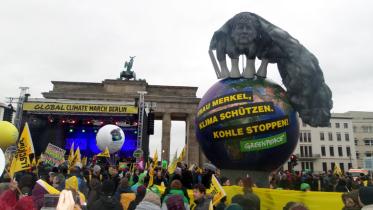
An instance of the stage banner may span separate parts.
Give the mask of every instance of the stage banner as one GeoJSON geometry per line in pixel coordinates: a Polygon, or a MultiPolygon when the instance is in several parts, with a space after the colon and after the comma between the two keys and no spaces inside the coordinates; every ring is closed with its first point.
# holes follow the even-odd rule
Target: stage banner
{"type": "Polygon", "coordinates": [[[43,155],[42,156],[44,162],[50,165],[54,166],[58,166],[64,162],[65,161],[64,156],[66,152],[67,151],[63,149],[50,143],[49,143],[43,155]]]}
{"type": "MultiPolygon", "coordinates": [[[[291,190],[277,190],[265,188],[253,188],[254,193],[260,197],[261,210],[283,209],[287,202],[291,201],[296,202],[301,202],[305,204],[309,209],[317,209],[338,210],[342,209],[344,205],[342,201],[342,193],[332,192],[307,192],[291,190]]],[[[222,186],[226,194],[227,198],[226,204],[230,204],[232,197],[238,194],[243,194],[243,188],[238,186],[222,186]]],[[[188,189],[188,193],[190,200],[191,198],[190,202],[193,203],[193,191],[188,189]]],[[[162,194],[166,188],[162,186],[157,186],[160,190],[162,194]]],[[[207,194],[211,193],[211,189],[207,189],[207,194]]]]}
{"type": "Polygon", "coordinates": [[[125,114],[137,114],[138,108],[134,106],[128,105],[106,104],[86,104],[64,103],[46,103],[28,102],[23,103],[23,111],[46,112],[57,112],[80,113],[102,113],[125,114]]]}

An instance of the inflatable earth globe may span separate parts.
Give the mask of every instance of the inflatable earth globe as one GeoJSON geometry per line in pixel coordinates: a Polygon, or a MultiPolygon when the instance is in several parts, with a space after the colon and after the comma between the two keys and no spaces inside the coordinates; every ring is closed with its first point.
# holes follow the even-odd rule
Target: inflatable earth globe
{"type": "Polygon", "coordinates": [[[125,140],[125,136],[123,130],[119,127],[115,125],[109,124],[108,124],[99,129],[96,136],[96,143],[98,147],[103,152],[106,148],[106,146],[109,150],[110,154],[112,154],[118,151],[122,148],[123,145],[125,140]]]}
{"type": "Polygon", "coordinates": [[[226,169],[261,171],[271,171],[276,169],[285,163],[296,147],[299,129],[298,125],[297,114],[290,104],[285,91],[281,86],[266,79],[247,79],[243,78],[237,79],[228,78],[217,82],[210,88],[202,98],[199,104],[196,120],[196,133],[199,143],[208,159],[219,168],[226,169]]]}

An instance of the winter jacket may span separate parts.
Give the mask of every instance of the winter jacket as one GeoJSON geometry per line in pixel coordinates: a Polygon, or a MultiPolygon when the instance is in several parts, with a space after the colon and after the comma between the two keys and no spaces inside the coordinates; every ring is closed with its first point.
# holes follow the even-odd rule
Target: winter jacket
{"type": "Polygon", "coordinates": [[[144,201],[140,202],[137,206],[135,210],[161,210],[160,206],[157,205],[148,201],[144,201]]]}
{"type": "Polygon", "coordinates": [[[361,208],[363,209],[360,210],[373,210],[373,204],[369,205],[367,205],[361,208]]]}
{"type": "Polygon", "coordinates": [[[210,205],[211,199],[206,198],[202,198],[194,201],[196,205],[194,209],[195,210],[208,210],[210,205]]]}
{"type": "Polygon", "coordinates": [[[25,196],[20,199],[17,202],[17,197],[16,192],[9,189],[10,190],[5,191],[0,197],[0,209],[3,210],[37,210],[35,209],[33,200],[31,196],[25,196]]]}
{"type": "Polygon", "coordinates": [[[39,210],[43,207],[44,203],[44,195],[49,193],[40,185],[41,184],[36,183],[32,191],[32,198],[34,202],[34,205],[37,210],[39,210]]]}
{"type": "Polygon", "coordinates": [[[130,203],[134,201],[136,197],[136,194],[131,192],[132,193],[121,193],[120,196],[120,201],[124,209],[128,209],[130,204],[130,203]]]}
{"type": "MultiPolygon", "coordinates": [[[[249,209],[256,210],[260,210],[260,201],[259,197],[255,194],[251,192],[246,192],[245,194],[244,192],[244,197],[247,201],[249,204],[251,208],[249,209]]],[[[245,210],[245,207],[244,208],[245,210]]]]}
{"type": "Polygon", "coordinates": [[[89,210],[121,210],[123,209],[121,204],[115,197],[111,196],[100,196],[100,199],[96,201],[92,204],[89,206],[89,210]]]}
{"type": "Polygon", "coordinates": [[[137,205],[136,210],[161,210],[161,206],[160,197],[156,194],[154,192],[148,191],[145,196],[143,200],[137,205]]]}
{"type": "Polygon", "coordinates": [[[114,196],[119,200],[120,200],[121,194],[124,193],[133,193],[133,190],[132,192],[131,187],[127,186],[128,187],[123,187],[119,186],[116,191],[114,196]]]}

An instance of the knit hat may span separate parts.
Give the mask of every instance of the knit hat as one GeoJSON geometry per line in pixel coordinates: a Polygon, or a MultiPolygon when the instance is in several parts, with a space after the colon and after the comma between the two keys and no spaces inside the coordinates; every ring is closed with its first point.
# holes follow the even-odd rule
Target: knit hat
{"type": "Polygon", "coordinates": [[[137,188],[137,193],[135,193],[139,196],[145,196],[146,192],[146,187],[142,185],[137,188]]]}
{"type": "Polygon", "coordinates": [[[143,201],[147,201],[152,203],[158,206],[161,206],[160,197],[159,195],[151,191],[147,191],[149,192],[146,192],[146,194],[143,200],[143,201]]]}
{"type": "Polygon", "coordinates": [[[95,165],[93,168],[94,173],[99,173],[101,169],[102,168],[98,165],[95,165]]]}
{"type": "Polygon", "coordinates": [[[300,187],[301,191],[305,191],[310,189],[310,185],[307,183],[302,183],[300,187]]]}
{"type": "Polygon", "coordinates": [[[359,189],[359,198],[362,204],[363,203],[365,205],[369,205],[373,204],[373,187],[363,187],[359,189]]]}

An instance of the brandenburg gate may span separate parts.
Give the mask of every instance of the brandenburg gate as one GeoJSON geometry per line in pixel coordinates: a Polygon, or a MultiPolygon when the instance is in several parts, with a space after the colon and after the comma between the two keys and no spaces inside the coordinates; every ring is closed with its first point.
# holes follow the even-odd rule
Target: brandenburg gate
{"type": "MultiPolygon", "coordinates": [[[[42,93],[46,99],[63,99],[81,101],[104,101],[110,105],[110,102],[117,103],[123,102],[124,104],[135,103],[136,98],[139,96],[138,91],[146,91],[145,102],[149,102],[156,103],[154,110],[156,120],[162,120],[162,138],[161,142],[162,146],[162,160],[169,160],[171,136],[170,137],[171,125],[171,121],[186,121],[185,142],[187,146],[187,154],[186,161],[188,165],[193,164],[199,165],[207,161],[202,152],[196,139],[195,130],[195,123],[194,125],[196,110],[200,99],[196,97],[197,87],[177,86],[150,85],[144,80],[115,80],[107,79],[100,83],[80,82],[52,81],[53,87],[51,91],[42,93]]],[[[157,129],[155,132],[159,132],[157,129]]]]}

